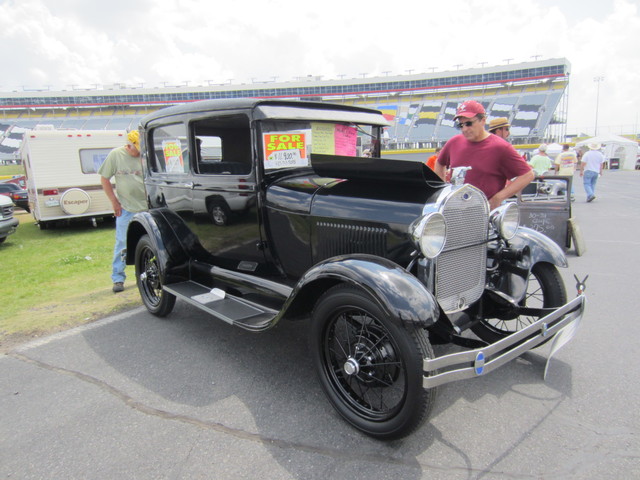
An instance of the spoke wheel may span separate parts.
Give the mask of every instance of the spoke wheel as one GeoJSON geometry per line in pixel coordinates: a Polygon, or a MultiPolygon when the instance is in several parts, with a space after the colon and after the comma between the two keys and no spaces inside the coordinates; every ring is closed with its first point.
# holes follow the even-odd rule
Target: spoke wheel
{"type": "MultiPolygon", "coordinates": [[[[550,308],[562,306],[567,302],[566,292],[563,281],[556,267],[548,263],[538,263],[532,268],[528,280],[527,290],[524,298],[520,303],[521,307],[536,308],[550,308]]],[[[493,343],[518,331],[537,321],[541,317],[532,315],[520,315],[508,320],[493,318],[484,320],[472,327],[472,331],[480,338],[488,342],[493,343]]]]}
{"type": "Polygon", "coordinates": [[[141,238],[136,247],[135,259],[136,275],[137,285],[143,302],[150,313],[162,317],[167,315],[172,311],[176,299],[174,295],[170,294],[163,290],[159,265],[155,249],[148,236],[146,235],[141,238]]]}
{"type": "Polygon", "coordinates": [[[410,325],[400,326],[390,320],[373,300],[355,287],[339,285],[326,292],[319,300],[313,313],[311,341],[314,362],[324,390],[329,400],[344,419],[357,428],[374,437],[388,439],[400,438],[409,434],[423,422],[431,408],[435,397],[435,389],[425,390],[422,386],[422,359],[433,355],[425,330],[410,325]]]}

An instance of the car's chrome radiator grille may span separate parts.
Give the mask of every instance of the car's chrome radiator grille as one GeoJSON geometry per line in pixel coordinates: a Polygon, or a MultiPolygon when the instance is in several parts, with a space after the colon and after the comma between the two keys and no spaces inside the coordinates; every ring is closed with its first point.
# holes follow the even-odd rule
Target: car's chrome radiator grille
{"type": "Polygon", "coordinates": [[[444,203],[441,211],[446,220],[447,230],[447,241],[443,252],[436,260],[436,296],[441,306],[446,313],[462,309],[479,299],[483,292],[485,284],[488,225],[488,205],[485,196],[478,190],[468,185],[452,193],[444,203]]]}
{"type": "Polygon", "coordinates": [[[316,261],[318,261],[338,255],[358,253],[365,253],[380,256],[384,256],[386,252],[387,238],[388,233],[386,229],[377,227],[357,226],[333,222],[318,222],[316,226],[316,231],[318,240],[317,247],[315,254],[316,261]]]}

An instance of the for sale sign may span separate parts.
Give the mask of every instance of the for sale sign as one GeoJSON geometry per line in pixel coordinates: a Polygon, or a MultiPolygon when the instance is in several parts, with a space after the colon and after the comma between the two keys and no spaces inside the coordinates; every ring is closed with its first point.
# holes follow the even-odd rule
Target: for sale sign
{"type": "Polygon", "coordinates": [[[263,137],[265,165],[265,169],[286,168],[305,166],[309,165],[306,150],[306,133],[302,132],[288,132],[286,133],[265,133],[263,137]]]}

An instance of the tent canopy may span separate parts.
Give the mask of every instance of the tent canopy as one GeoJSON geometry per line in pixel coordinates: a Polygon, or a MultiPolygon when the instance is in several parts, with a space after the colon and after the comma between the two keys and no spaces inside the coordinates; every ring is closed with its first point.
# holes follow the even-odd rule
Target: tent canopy
{"type": "Polygon", "coordinates": [[[576,147],[581,148],[588,148],[588,144],[595,143],[602,145],[602,150],[607,161],[614,159],[619,159],[619,164],[621,169],[634,169],[638,153],[638,142],[628,139],[624,137],[612,134],[601,134],[576,143],[576,147]]]}

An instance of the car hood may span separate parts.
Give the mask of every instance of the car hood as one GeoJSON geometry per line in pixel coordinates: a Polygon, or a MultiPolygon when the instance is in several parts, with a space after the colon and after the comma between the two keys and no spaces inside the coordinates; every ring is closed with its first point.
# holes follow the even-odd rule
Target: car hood
{"type": "Polygon", "coordinates": [[[421,215],[424,205],[430,202],[445,185],[430,169],[420,162],[400,160],[322,155],[311,155],[313,171],[280,179],[268,187],[266,196],[267,206],[282,211],[317,217],[351,219],[360,223],[364,221],[389,224],[404,224],[408,225],[421,215]]]}

